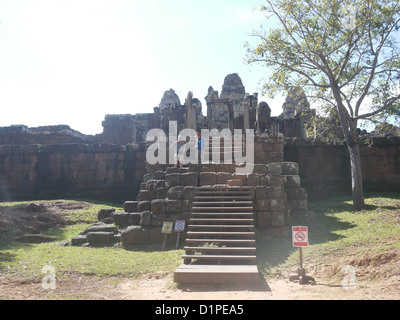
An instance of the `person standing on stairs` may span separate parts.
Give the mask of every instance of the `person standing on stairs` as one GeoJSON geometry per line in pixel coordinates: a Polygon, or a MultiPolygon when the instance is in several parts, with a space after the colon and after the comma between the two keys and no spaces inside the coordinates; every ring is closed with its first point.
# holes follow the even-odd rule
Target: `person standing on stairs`
{"type": "Polygon", "coordinates": [[[205,141],[204,137],[202,137],[200,132],[197,132],[197,141],[196,148],[198,152],[198,164],[200,164],[201,165],[204,159],[202,159],[202,155],[201,151],[204,149],[205,145],[205,141]]]}

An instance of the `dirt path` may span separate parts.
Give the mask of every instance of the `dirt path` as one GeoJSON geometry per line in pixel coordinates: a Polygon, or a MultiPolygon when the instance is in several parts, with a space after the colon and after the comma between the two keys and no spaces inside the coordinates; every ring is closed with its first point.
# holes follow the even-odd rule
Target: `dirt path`
{"type": "Polygon", "coordinates": [[[316,285],[301,285],[291,282],[286,278],[263,281],[258,285],[210,284],[185,284],[178,285],[173,282],[173,275],[169,274],[142,275],[139,279],[132,280],[126,279],[115,283],[115,280],[100,280],[94,277],[87,276],[83,277],[71,277],[56,282],[56,290],[43,289],[41,282],[28,282],[23,280],[0,278],[0,299],[21,300],[49,299],[96,300],[234,300],[362,300],[368,299],[379,300],[400,300],[400,275],[395,275],[389,278],[370,281],[358,281],[351,287],[345,288],[340,284],[329,284],[328,280],[318,280],[316,285]]]}
{"type": "Polygon", "coordinates": [[[264,281],[259,285],[245,286],[247,285],[199,284],[195,284],[179,285],[178,288],[171,288],[173,281],[171,275],[161,277],[150,277],[148,276],[138,280],[124,282],[119,285],[119,289],[124,299],[167,300],[234,300],[238,299],[243,300],[311,300],[315,299],[336,300],[361,300],[368,299],[381,300],[392,299],[396,300],[400,299],[400,276],[396,276],[389,279],[378,281],[364,282],[357,282],[352,286],[344,287],[340,284],[329,284],[325,281],[312,285],[301,285],[291,282],[287,279],[275,279],[264,281]]]}

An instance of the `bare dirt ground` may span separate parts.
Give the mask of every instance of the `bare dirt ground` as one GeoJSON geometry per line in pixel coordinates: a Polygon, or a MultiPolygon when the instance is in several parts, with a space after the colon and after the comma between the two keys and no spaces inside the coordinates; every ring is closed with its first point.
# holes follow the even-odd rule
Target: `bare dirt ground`
{"type": "Polygon", "coordinates": [[[380,266],[372,266],[367,262],[378,257],[367,257],[354,259],[355,282],[349,281],[350,273],[344,273],[331,265],[311,265],[307,274],[315,278],[316,284],[301,285],[290,281],[285,277],[266,279],[262,279],[258,285],[235,284],[174,284],[172,274],[158,273],[144,275],[136,279],[99,279],[92,276],[84,276],[71,275],[56,282],[56,289],[44,289],[41,282],[29,282],[15,278],[9,279],[0,277],[0,299],[21,300],[65,299],[82,300],[400,300],[400,252],[394,251],[383,254],[380,266]]]}

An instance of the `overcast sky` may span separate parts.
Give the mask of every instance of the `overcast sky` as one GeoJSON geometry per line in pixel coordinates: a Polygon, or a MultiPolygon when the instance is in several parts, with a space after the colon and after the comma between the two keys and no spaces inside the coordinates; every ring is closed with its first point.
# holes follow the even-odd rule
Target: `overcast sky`
{"type": "MultiPolygon", "coordinates": [[[[24,124],[30,127],[45,125],[67,124],[72,128],[86,134],[102,133],[101,123],[106,114],[122,114],[151,113],[160,102],[163,92],[173,87],[183,104],[189,90],[203,103],[203,113],[207,113],[204,98],[210,85],[220,92],[225,75],[238,72],[248,93],[261,92],[259,82],[266,74],[267,70],[259,65],[248,66],[244,63],[245,51],[243,46],[246,41],[255,41],[250,36],[251,31],[266,21],[256,8],[263,0],[53,0],[0,0],[0,126],[24,124]]],[[[268,101],[274,116],[281,113],[282,100],[271,101],[263,96],[260,100],[268,101]]]]}

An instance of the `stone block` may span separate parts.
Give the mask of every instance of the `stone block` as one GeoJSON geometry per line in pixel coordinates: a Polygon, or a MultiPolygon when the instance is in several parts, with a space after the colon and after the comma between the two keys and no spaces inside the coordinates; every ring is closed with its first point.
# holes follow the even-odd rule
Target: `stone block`
{"type": "Polygon", "coordinates": [[[111,232],[115,233],[117,232],[117,228],[116,227],[112,225],[102,224],[95,224],[91,226],[90,226],[80,233],[80,235],[86,235],[90,232],[111,232]]]}
{"type": "Polygon", "coordinates": [[[144,211],[140,213],[140,226],[145,227],[149,227],[151,224],[152,216],[152,212],[150,211],[144,211]]]}
{"type": "Polygon", "coordinates": [[[217,180],[216,179],[217,176],[215,172],[201,172],[200,175],[200,186],[213,185],[215,185],[217,180]]]}
{"type": "Polygon", "coordinates": [[[185,186],[183,189],[183,199],[186,200],[193,200],[195,195],[196,191],[197,188],[193,186],[185,186]]]}
{"type": "Polygon", "coordinates": [[[259,228],[265,228],[271,225],[272,222],[271,221],[272,217],[271,212],[267,212],[261,211],[263,212],[257,212],[256,215],[256,226],[259,228]]]}
{"type": "Polygon", "coordinates": [[[182,201],[180,200],[166,200],[166,213],[178,213],[182,212],[182,201]]]}
{"type": "Polygon", "coordinates": [[[285,189],[287,196],[288,199],[293,200],[306,200],[307,198],[307,190],[304,188],[288,188],[286,189],[285,189]]]}
{"type": "Polygon", "coordinates": [[[272,212],[271,215],[271,225],[274,226],[283,226],[284,224],[284,212],[272,212]]]}
{"type": "Polygon", "coordinates": [[[179,173],[179,168],[172,167],[168,167],[166,170],[166,174],[172,174],[179,173]]]}
{"type": "Polygon", "coordinates": [[[166,187],[172,188],[170,187],[179,186],[180,184],[180,174],[178,173],[169,173],[171,174],[166,174],[165,179],[165,181],[166,187]]]}
{"type": "Polygon", "coordinates": [[[300,176],[298,175],[283,175],[282,177],[282,181],[285,188],[289,188],[300,187],[301,185],[300,180],[300,176]]]}
{"type": "Polygon", "coordinates": [[[149,201],[139,201],[138,204],[138,212],[147,211],[151,210],[151,202],[149,201]]]}
{"type": "Polygon", "coordinates": [[[147,181],[151,180],[155,179],[155,174],[153,173],[148,173],[144,175],[143,180],[144,183],[149,182],[147,181]]]}
{"type": "Polygon", "coordinates": [[[236,164],[234,163],[221,163],[216,165],[215,172],[220,173],[224,173],[222,172],[229,173],[234,173],[236,168],[236,164]]]}
{"type": "Polygon", "coordinates": [[[187,212],[191,211],[193,203],[193,201],[191,200],[183,200],[182,203],[182,212],[187,212]]]}
{"type": "Polygon", "coordinates": [[[267,185],[267,181],[266,176],[265,174],[259,174],[259,185],[267,185]]]}
{"type": "Polygon", "coordinates": [[[270,209],[270,201],[267,199],[258,199],[254,201],[254,206],[256,211],[269,211],[270,209]]]}
{"type": "Polygon", "coordinates": [[[198,178],[199,176],[197,172],[190,172],[186,173],[182,173],[180,178],[181,180],[181,185],[184,186],[198,186],[198,178]]]}
{"type": "Polygon", "coordinates": [[[121,228],[121,227],[125,227],[130,225],[130,213],[124,212],[114,212],[113,216],[113,220],[114,224],[121,228]]]}
{"type": "Polygon", "coordinates": [[[156,180],[164,180],[165,178],[165,174],[167,174],[163,171],[159,171],[161,170],[157,171],[154,174],[156,180]]]}
{"type": "Polygon", "coordinates": [[[219,184],[227,184],[227,181],[231,179],[232,179],[232,173],[226,172],[218,172],[217,174],[216,183],[219,184]]]}
{"type": "Polygon", "coordinates": [[[299,175],[299,164],[295,162],[282,162],[281,166],[282,170],[282,175],[299,175]]]}
{"type": "Polygon", "coordinates": [[[163,223],[166,219],[167,216],[164,214],[159,214],[153,213],[152,218],[150,223],[151,227],[162,227],[163,223]]]}
{"type": "Polygon", "coordinates": [[[165,212],[165,200],[161,199],[156,199],[151,202],[151,211],[156,214],[164,214],[165,212]]]}
{"type": "Polygon", "coordinates": [[[85,235],[78,235],[71,238],[71,246],[80,246],[85,243],[87,242],[87,236],[85,235]]]}
{"type": "Polygon", "coordinates": [[[267,185],[273,187],[282,187],[282,180],[281,175],[277,174],[267,174],[266,177],[267,185]]]}
{"type": "Polygon", "coordinates": [[[270,202],[270,210],[272,211],[281,212],[285,211],[285,200],[283,199],[271,199],[270,202]]]}
{"type": "Polygon", "coordinates": [[[282,174],[282,170],[281,163],[279,162],[271,162],[273,163],[268,163],[267,166],[268,174],[282,174]]]}
{"type": "Polygon", "coordinates": [[[144,228],[140,226],[130,226],[121,231],[121,242],[125,245],[135,245],[148,244],[149,242],[149,236],[150,228],[144,228]]]}
{"type": "Polygon", "coordinates": [[[257,173],[250,173],[252,174],[247,174],[247,179],[246,177],[247,183],[247,185],[250,186],[257,186],[261,183],[258,182],[260,181],[259,178],[259,174],[257,173]]]}
{"type": "Polygon", "coordinates": [[[244,185],[246,184],[246,181],[247,175],[243,174],[238,174],[234,173],[233,175],[232,173],[232,179],[237,179],[241,180],[243,186],[244,185]]]}
{"type": "Polygon", "coordinates": [[[167,196],[168,188],[166,187],[159,187],[161,188],[157,188],[156,195],[156,199],[163,199],[167,198],[167,196]]]}
{"type": "Polygon", "coordinates": [[[162,228],[162,224],[161,222],[161,226],[156,227],[152,227],[149,232],[149,244],[160,244],[160,246],[163,242],[164,238],[165,235],[161,232],[162,228]]]}
{"type": "Polygon", "coordinates": [[[242,186],[243,184],[242,185],[242,180],[240,179],[229,179],[231,180],[227,180],[227,185],[230,186],[242,186]]]}
{"type": "Polygon", "coordinates": [[[268,169],[267,164],[254,164],[253,173],[263,174],[264,175],[268,173],[268,169]]]}
{"type": "Polygon", "coordinates": [[[141,217],[141,213],[139,212],[131,212],[130,215],[130,225],[140,225],[141,217]]]}
{"type": "Polygon", "coordinates": [[[266,186],[256,186],[255,189],[255,198],[258,199],[268,199],[268,187],[266,186]]]}
{"type": "Polygon", "coordinates": [[[154,192],[147,190],[142,190],[140,191],[139,192],[139,196],[138,200],[141,201],[150,201],[154,199],[154,192]]]}
{"type": "Polygon", "coordinates": [[[308,204],[307,200],[288,200],[288,204],[289,204],[292,211],[305,210],[309,209],[308,208],[308,204]]]}
{"type": "Polygon", "coordinates": [[[216,165],[212,163],[204,163],[206,164],[202,164],[201,169],[201,170],[203,173],[206,172],[215,172],[216,170],[216,165]]]}
{"type": "Polygon", "coordinates": [[[114,241],[114,232],[88,232],[87,237],[88,242],[91,243],[113,243],[114,241]]]}
{"type": "Polygon", "coordinates": [[[285,191],[280,187],[268,187],[269,198],[272,199],[284,199],[285,197],[285,191]]]}
{"type": "Polygon", "coordinates": [[[103,220],[103,219],[112,217],[112,216],[115,211],[115,209],[113,208],[107,208],[105,209],[100,209],[98,212],[98,220],[103,220]]]}
{"type": "Polygon", "coordinates": [[[165,180],[156,180],[155,185],[155,189],[154,191],[158,190],[157,189],[161,187],[165,187],[165,180]]]}
{"type": "Polygon", "coordinates": [[[138,201],[127,201],[123,204],[123,208],[125,212],[137,212],[138,210],[138,201]]]}
{"type": "Polygon", "coordinates": [[[183,186],[177,186],[169,188],[169,189],[167,193],[167,198],[175,200],[182,199],[183,195],[183,186]]]}

